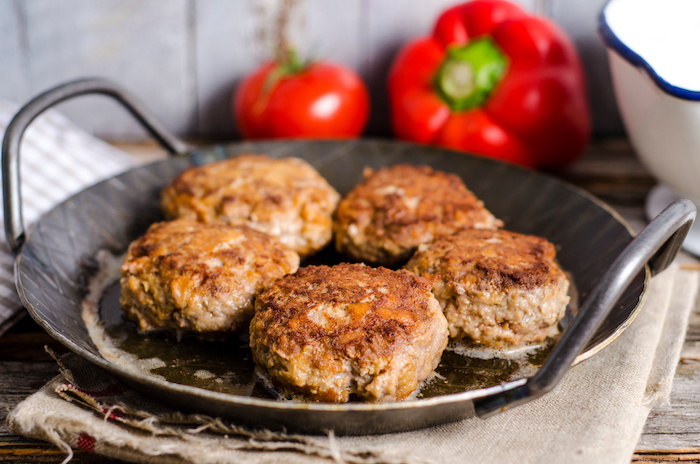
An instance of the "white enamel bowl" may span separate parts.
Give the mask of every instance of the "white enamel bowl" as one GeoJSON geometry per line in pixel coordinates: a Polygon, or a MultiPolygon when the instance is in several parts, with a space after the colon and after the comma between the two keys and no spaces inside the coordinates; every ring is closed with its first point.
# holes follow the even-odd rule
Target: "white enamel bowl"
{"type": "MultiPolygon", "coordinates": [[[[647,201],[647,213],[653,216],[674,197],[687,198],[700,206],[700,3],[696,0],[610,0],[600,15],[599,32],[608,49],[608,56],[616,98],[629,139],[640,161],[661,184],[650,195],[647,201]]],[[[700,255],[700,224],[691,233],[686,241],[686,249],[700,255]]]]}

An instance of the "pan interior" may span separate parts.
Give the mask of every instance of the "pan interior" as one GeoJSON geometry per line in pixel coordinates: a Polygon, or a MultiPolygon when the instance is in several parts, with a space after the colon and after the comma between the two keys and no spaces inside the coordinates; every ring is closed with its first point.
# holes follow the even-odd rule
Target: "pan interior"
{"type": "MultiPolygon", "coordinates": [[[[459,175],[492,213],[504,221],[506,229],[543,236],[556,245],[560,264],[571,276],[582,302],[610,264],[632,238],[627,226],[602,203],[570,186],[538,173],[491,160],[437,148],[385,141],[356,141],[312,141],[243,143],[199,151],[192,160],[170,159],[130,171],[89,188],[68,200],[44,216],[30,236],[18,260],[17,277],[20,294],[33,317],[51,334],[71,349],[117,374],[139,381],[139,376],[156,375],[169,382],[194,386],[242,397],[275,398],[275,392],[257,379],[244,336],[223,341],[202,343],[194,338],[178,340],[162,334],[143,336],[122,320],[118,300],[119,284],[108,287],[98,311],[106,334],[124,351],[144,359],[159,358],[163,363],[143,373],[105,358],[91,338],[81,315],[81,303],[88,293],[88,284],[97,267],[96,257],[100,249],[118,255],[153,222],[162,218],[159,206],[160,189],[192,162],[199,163],[244,153],[266,153],[273,157],[294,156],[306,159],[343,195],[359,181],[366,165],[374,168],[399,163],[423,164],[459,175]]],[[[543,361],[547,351],[546,347],[526,353],[519,360],[470,358],[446,351],[437,375],[422,390],[423,397],[441,396],[499,384],[531,373],[543,361]]],[[[617,336],[632,320],[645,290],[646,274],[640,273],[592,339],[582,357],[596,352],[617,336]]],[[[326,250],[316,260],[332,262],[342,259],[326,250]]],[[[568,324],[572,310],[561,324],[568,324]]]]}
{"type": "MultiPolygon", "coordinates": [[[[119,301],[121,289],[118,280],[119,274],[114,272],[86,300],[95,300],[83,310],[89,314],[96,310],[95,317],[83,315],[92,341],[96,344],[101,355],[118,365],[172,382],[222,393],[274,400],[289,400],[256,369],[248,344],[247,334],[234,335],[221,340],[203,340],[196,336],[177,336],[168,332],[140,334],[133,323],[125,319],[119,301]]],[[[506,353],[478,353],[470,356],[458,342],[453,342],[444,353],[434,375],[421,386],[416,398],[428,398],[490,387],[533,375],[544,360],[553,345],[552,341],[542,344],[523,348],[506,353]]],[[[342,257],[329,249],[314,257],[313,263],[335,264],[342,261],[342,257]]],[[[108,256],[101,259],[112,262],[102,268],[118,269],[123,256],[108,256]]],[[[571,304],[569,310],[575,308],[577,304],[571,304]]]]}

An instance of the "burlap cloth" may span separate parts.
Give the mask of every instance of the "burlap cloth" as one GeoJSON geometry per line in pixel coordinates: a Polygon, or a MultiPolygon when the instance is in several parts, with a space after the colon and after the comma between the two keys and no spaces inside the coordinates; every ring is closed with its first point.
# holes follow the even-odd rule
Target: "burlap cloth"
{"type": "Polygon", "coordinates": [[[514,463],[556,462],[569,463],[629,463],[649,411],[657,403],[667,400],[691,310],[698,290],[699,272],[680,269],[678,263],[652,279],[644,307],[632,325],[606,349],[571,370],[556,389],[538,400],[487,419],[474,418],[415,432],[362,437],[300,436],[245,430],[225,421],[201,416],[185,416],[132,390],[73,355],[63,358],[63,374],[21,403],[8,417],[9,427],[14,433],[51,441],[71,455],[71,448],[88,450],[128,461],[150,463],[304,463],[321,462],[374,463],[514,463]]]}

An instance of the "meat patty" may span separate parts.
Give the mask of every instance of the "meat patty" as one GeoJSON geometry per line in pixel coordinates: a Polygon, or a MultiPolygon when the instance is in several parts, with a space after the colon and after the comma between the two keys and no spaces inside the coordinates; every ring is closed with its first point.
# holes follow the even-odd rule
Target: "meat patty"
{"type": "Polygon", "coordinates": [[[183,219],[153,224],[144,235],[130,244],[125,261],[121,268],[121,304],[128,318],[136,322],[143,331],[167,329],[179,332],[208,333],[227,332],[246,327],[253,314],[253,299],[280,277],[297,270],[300,256],[275,238],[244,226],[229,226],[223,223],[205,224],[183,219]]]}
{"type": "Polygon", "coordinates": [[[431,281],[404,270],[392,270],[345,263],[334,266],[309,266],[279,280],[256,300],[254,317],[250,326],[250,344],[255,362],[266,370],[274,381],[283,387],[315,401],[332,402],[347,402],[351,394],[370,401],[387,401],[404,399],[417,389],[419,385],[437,366],[448,339],[447,323],[438,303],[431,293],[431,281]]]}
{"type": "Polygon", "coordinates": [[[441,277],[434,287],[433,292],[443,308],[449,324],[450,337],[465,338],[473,343],[487,347],[501,348],[543,341],[564,315],[569,299],[568,295],[569,281],[556,262],[554,245],[543,238],[501,230],[466,229],[453,235],[441,238],[421,248],[404,267],[418,275],[437,274],[441,277]]]}
{"type": "Polygon", "coordinates": [[[206,222],[221,221],[233,225],[244,225],[275,236],[303,256],[311,254],[323,248],[331,239],[332,214],[338,203],[340,196],[316,170],[305,161],[297,158],[272,159],[264,155],[247,154],[226,160],[188,169],[172,181],[162,192],[162,207],[170,218],[185,218],[206,222]]]}
{"type": "Polygon", "coordinates": [[[426,166],[396,165],[374,171],[367,169],[363,181],[341,200],[335,215],[333,230],[337,250],[355,260],[388,266],[403,264],[414,252],[419,245],[430,242],[437,237],[451,234],[465,227],[492,229],[503,225],[484,206],[482,202],[467,188],[458,176],[434,170],[426,166]]]}

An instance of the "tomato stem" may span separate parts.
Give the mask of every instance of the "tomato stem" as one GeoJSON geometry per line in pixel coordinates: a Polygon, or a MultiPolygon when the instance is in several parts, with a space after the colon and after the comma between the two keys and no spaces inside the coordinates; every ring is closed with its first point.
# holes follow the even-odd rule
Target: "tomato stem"
{"type": "Polygon", "coordinates": [[[280,80],[286,77],[291,76],[302,72],[310,65],[300,60],[296,52],[293,48],[288,48],[284,54],[278,51],[278,58],[276,61],[276,65],[268,75],[263,85],[261,96],[266,97],[280,80]]]}
{"type": "Polygon", "coordinates": [[[455,111],[464,111],[482,105],[488,98],[504,75],[507,68],[507,57],[490,38],[480,38],[460,47],[453,47],[448,50],[447,55],[437,72],[434,79],[434,87],[442,99],[455,111]]]}
{"type": "Polygon", "coordinates": [[[288,47],[284,50],[278,50],[276,63],[278,68],[280,68],[285,75],[293,75],[301,72],[308,67],[309,64],[301,60],[295,49],[292,47],[288,47]]]}

